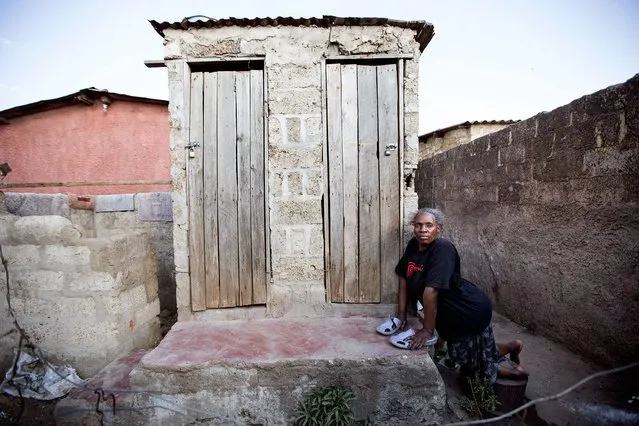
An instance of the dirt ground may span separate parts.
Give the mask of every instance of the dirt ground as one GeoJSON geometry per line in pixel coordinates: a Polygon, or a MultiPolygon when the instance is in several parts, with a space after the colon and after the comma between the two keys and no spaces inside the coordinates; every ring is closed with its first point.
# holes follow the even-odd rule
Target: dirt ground
{"type": "Polygon", "coordinates": [[[59,399],[48,401],[39,401],[31,399],[23,399],[24,405],[20,398],[11,396],[4,394],[0,394],[0,425],[55,425],[53,417],[53,411],[59,399]]]}

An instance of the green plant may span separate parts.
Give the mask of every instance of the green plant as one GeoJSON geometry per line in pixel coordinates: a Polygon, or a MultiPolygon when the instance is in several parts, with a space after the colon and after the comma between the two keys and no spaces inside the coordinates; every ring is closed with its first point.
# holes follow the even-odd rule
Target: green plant
{"type": "Polygon", "coordinates": [[[487,378],[476,373],[473,377],[467,377],[471,398],[463,397],[460,402],[462,406],[468,413],[472,417],[478,417],[483,418],[483,414],[489,412],[494,412],[500,404],[497,396],[494,391],[492,382],[487,378]]]}
{"type": "Polygon", "coordinates": [[[295,421],[296,426],[318,426],[322,425],[345,426],[350,426],[355,424],[354,414],[352,406],[355,396],[353,392],[350,388],[338,386],[329,386],[314,389],[300,404],[295,421]]]}

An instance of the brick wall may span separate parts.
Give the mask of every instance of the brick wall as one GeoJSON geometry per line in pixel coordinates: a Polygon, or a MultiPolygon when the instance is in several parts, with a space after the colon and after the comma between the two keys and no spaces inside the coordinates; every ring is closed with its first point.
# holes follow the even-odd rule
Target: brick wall
{"type": "Polygon", "coordinates": [[[639,103],[639,75],[625,83],[607,88],[549,112],[541,114],[421,162],[416,182],[421,206],[437,206],[449,217],[444,234],[456,243],[461,255],[463,274],[487,289],[500,312],[533,330],[564,343],[578,352],[604,363],[614,364],[637,359],[639,353],[639,263],[639,103]]]}

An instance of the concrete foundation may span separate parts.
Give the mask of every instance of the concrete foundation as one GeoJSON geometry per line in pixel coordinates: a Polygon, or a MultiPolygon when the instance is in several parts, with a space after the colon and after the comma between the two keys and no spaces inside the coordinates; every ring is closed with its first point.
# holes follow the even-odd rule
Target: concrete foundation
{"type": "Polygon", "coordinates": [[[404,351],[390,346],[386,337],[375,334],[374,329],[380,320],[373,318],[341,318],[316,320],[268,319],[256,321],[198,322],[178,322],[156,349],[145,355],[131,373],[130,380],[133,387],[160,394],[161,401],[150,393],[139,394],[136,404],[157,406],[150,414],[147,424],[184,424],[186,419],[234,424],[259,424],[278,425],[291,424],[300,401],[316,386],[341,385],[350,387],[356,395],[354,406],[356,417],[364,420],[367,416],[377,424],[437,424],[441,422],[445,403],[445,390],[440,374],[426,351],[404,351]],[[174,407],[168,411],[163,406],[174,407]]]}
{"type": "MultiPolygon", "coordinates": [[[[147,236],[141,233],[98,238],[83,238],[79,229],[66,218],[59,216],[32,216],[20,217],[5,213],[0,215],[0,242],[7,265],[9,279],[7,283],[4,267],[0,267],[0,287],[4,296],[7,286],[13,310],[20,325],[51,362],[70,364],[84,377],[95,374],[117,356],[135,348],[153,346],[159,339],[159,302],[155,262],[147,236]]],[[[10,366],[14,348],[18,346],[18,336],[8,312],[10,307],[3,295],[0,299],[0,314],[4,318],[0,325],[0,332],[5,338],[0,341],[0,366],[3,370],[10,366]]]]}

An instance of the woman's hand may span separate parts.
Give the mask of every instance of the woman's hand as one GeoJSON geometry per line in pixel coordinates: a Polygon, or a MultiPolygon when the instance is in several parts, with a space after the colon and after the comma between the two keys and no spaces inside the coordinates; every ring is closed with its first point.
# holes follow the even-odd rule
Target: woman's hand
{"type": "Polygon", "coordinates": [[[425,342],[432,338],[433,333],[423,329],[417,331],[414,335],[407,338],[410,343],[410,349],[413,350],[419,349],[423,347],[425,342]]]}

